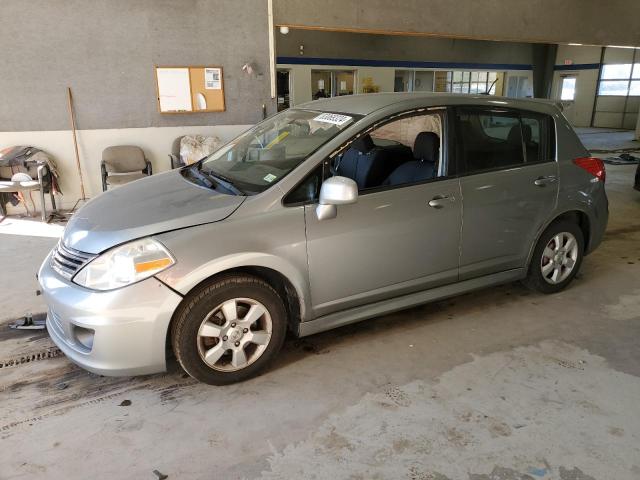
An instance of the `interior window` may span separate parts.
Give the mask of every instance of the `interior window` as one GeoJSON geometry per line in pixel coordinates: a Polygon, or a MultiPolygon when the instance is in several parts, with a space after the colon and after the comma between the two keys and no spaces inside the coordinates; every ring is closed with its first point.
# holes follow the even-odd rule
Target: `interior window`
{"type": "Polygon", "coordinates": [[[520,120],[518,115],[514,113],[479,111],[469,110],[459,110],[456,117],[457,126],[456,147],[459,164],[465,165],[467,174],[519,165],[524,163],[523,136],[520,120]]]}
{"type": "Polygon", "coordinates": [[[443,175],[442,160],[442,117],[438,114],[429,114],[408,116],[391,121],[356,139],[348,149],[334,159],[331,170],[334,175],[344,176],[353,179],[358,185],[360,191],[383,187],[389,187],[426,181],[443,175]]]}

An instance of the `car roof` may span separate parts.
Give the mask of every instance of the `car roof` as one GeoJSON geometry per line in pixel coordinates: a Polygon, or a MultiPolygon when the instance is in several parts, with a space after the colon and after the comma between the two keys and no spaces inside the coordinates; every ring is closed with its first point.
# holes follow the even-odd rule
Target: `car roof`
{"type": "Polygon", "coordinates": [[[380,109],[398,104],[410,107],[419,106],[474,105],[496,107],[504,107],[536,111],[549,114],[558,113],[562,108],[560,103],[552,100],[540,99],[520,99],[487,95],[474,95],[428,92],[420,93],[398,92],[396,93],[376,93],[340,96],[340,97],[325,98],[297,105],[294,108],[356,114],[361,115],[368,115],[380,109]]]}

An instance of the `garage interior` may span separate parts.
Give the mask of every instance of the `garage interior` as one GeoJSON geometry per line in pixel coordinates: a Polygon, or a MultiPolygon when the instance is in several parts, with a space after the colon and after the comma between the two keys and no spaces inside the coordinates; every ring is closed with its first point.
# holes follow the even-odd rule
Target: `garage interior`
{"type": "Polygon", "coordinates": [[[289,0],[85,1],[43,0],[35,3],[3,0],[0,15],[8,20],[0,31],[0,92],[0,149],[26,145],[46,152],[56,166],[59,191],[50,198],[35,190],[6,198],[0,223],[0,406],[0,478],[338,479],[605,480],[640,479],[640,192],[632,187],[640,153],[640,3],[629,1],[600,2],[535,0],[528,2],[405,0],[399,2],[330,0],[312,3],[289,0]],[[137,377],[104,377],[86,372],[66,359],[43,330],[11,329],[10,325],[32,318],[37,325],[47,314],[35,275],[43,260],[60,239],[69,213],[103,192],[102,152],[113,146],[138,146],[153,175],[174,168],[181,158],[180,141],[185,135],[211,139],[214,150],[269,115],[321,98],[384,92],[435,92],[515,98],[542,98],[556,101],[592,156],[605,159],[609,220],[603,244],[586,258],[571,287],[554,295],[537,294],[516,283],[481,290],[303,338],[289,337],[272,367],[258,378],[218,388],[193,381],[172,359],[167,373],[137,377]],[[161,69],[216,70],[210,80],[221,96],[186,99],[191,112],[162,111],[161,69]],[[47,219],[40,219],[44,199],[47,219]]]}

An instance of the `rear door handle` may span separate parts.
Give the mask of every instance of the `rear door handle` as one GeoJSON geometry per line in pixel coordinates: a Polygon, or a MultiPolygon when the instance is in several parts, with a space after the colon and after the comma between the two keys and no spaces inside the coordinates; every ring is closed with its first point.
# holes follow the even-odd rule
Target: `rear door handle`
{"type": "Polygon", "coordinates": [[[542,176],[537,178],[534,182],[535,185],[540,187],[544,187],[548,184],[553,183],[557,181],[557,177],[555,175],[552,175],[548,176],[542,176]]]}
{"type": "Polygon", "coordinates": [[[455,197],[452,195],[435,195],[428,203],[428,205],[433,208],[439,209],[444,207],[447,203],[451,203],[455,201],[455,197]]]}

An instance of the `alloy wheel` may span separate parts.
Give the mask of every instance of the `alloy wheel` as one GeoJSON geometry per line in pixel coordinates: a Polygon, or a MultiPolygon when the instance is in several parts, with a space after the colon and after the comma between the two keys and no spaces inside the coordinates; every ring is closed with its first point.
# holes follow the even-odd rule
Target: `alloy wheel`
{"type": "Polygon", "coordinates": [[[541,269],[542,275],[546,282],[553,285],[559,284],[568,278],[577,263],[579,252],[578,243],[574,235],[568,232],[562,232],[555,235],[550,239],[542,253],[541,264],[541,269]]]}
{"type": "Polygon", "coordinates": [[[212,369],[225,372],[230,372],[240,370],[250,365],[260,358],[266,349],[271,339],[273,329],[271,316],[263,304],[253,299],[247,298],[235,298],[226,301],[219,305],[208,314],[199,327],[197,337],[198,351],[203,361],[212,369]]]}

